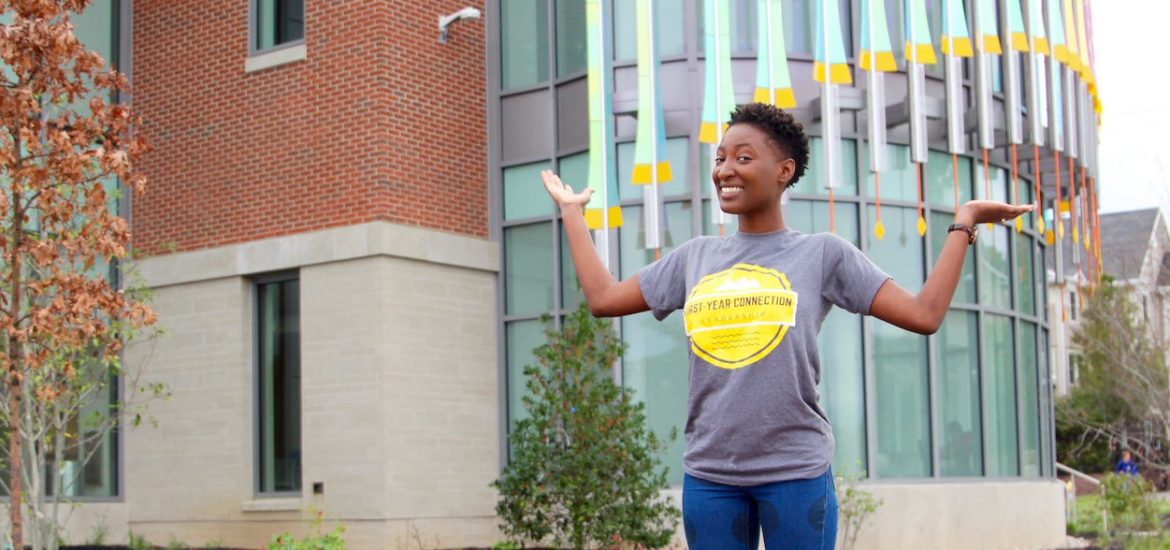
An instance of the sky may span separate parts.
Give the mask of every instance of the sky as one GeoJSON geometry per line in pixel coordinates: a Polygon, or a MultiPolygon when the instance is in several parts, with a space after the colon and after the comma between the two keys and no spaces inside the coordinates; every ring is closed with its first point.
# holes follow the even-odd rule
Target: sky
{"type": "Polygon", "coordinates": [[[1096,0],[1091,2],[1093,39],[1096,59],[1096,74],[1103,111],[1100,132],[1101,212],[1110,212],[1159,207],[1170,216],[1170,68],[1165,65],[1170,17],[1170,0],[1096,0]]]}

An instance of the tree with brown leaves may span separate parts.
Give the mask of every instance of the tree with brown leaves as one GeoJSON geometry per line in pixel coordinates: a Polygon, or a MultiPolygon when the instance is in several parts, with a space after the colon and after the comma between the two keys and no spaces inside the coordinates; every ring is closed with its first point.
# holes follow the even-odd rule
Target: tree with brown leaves
{"type": "Polygon", "coordinates": [[[155,315],[138,294],[125,291],[118,281],[131,238],[128,222],[113,209],[122,187],[142,194],[146,180],[133,166],[146,147],[136,130],[139,120],[118,97],[127,90],[127,80],[76,38],[71,17],[87,7],[89,0],[0,0],[0,42],[0,214],[0,360],[3,430],[7,445],[7,479],[3,480],[10,495],[11,542],[18,549],[26,542],[22,517],[31,525],[29,541],[35,549],[57,547],[57,509],[63,490],[50,488],[73,480],[59,480],[64,453],[85,443],[83,433],[106,431],[126,415],[125,406],[116,405],[90,429],[77,429],[83,407],[109,392],[109,383],[122,374],[120,351],[127,338],[155,322],[155,315]],[[46,481],[48,469],[59,473],[46,481]]]}

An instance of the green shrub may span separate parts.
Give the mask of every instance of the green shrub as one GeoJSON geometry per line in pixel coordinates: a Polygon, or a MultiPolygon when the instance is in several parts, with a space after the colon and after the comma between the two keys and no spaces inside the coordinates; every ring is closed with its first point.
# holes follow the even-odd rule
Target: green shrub
{"type": "Polygon", "coordinates": [[[138,535],[131,531],[128,535],[128,546],[130,550],[153,550],[154,546],[146,539],[145,535],[138,535]]]}
{"type": "Polygon", "coordinates": [[[837,487],[839,528],[841,533],[842,547],[847,550],[853,548],[866,520],[882,506],[883,500],[874,496],[871,492],[860,487],[861,476],[850,475],[837,477],[837,487]]]}
{"type": "Polygon", "coordinates": [[[1153,492],[1153,487],[1149,482],[1138,476],[1110,474],[1102,480],[1102,495],[1104,507],[1108,514],[1108,529],[1111,534],[1151,530],[1157,528],[1157,519],[1153,503],[1150,498],[1153,492]]]}
{"type": "Polygon", "coordinates": [[[512,542],[550,542],[557,546],[577,548],[622,545],[658,548],[670,543],[679,513],[672,503],[660,497],[660,490],[667,488],[667,469],[659,467],[657,455],[665,446],[646,426],[644,404],[634,401],[630,390],[623,391],[613,380],[611,368],[624,349],[607,321],[595,319],[583,305],[566,318],[562,331],[546,329],[547,343],[533,351],[540,365],[525,367],[527,395],[522,400],[529,417],[516,422],[510,436],[511,454],[508,466],[493,485],[501,494],[496,509],[504,535],[512,542]]]}
{"type": "Polygon", "coordinates": [[[289,533],[284,533],[274,536],[267,550],[344,550],[346,546],[343,537],[345,529],[344,525],[339,525],[332,531],[328,533],[323,533],[324,515],[321,510],[312,510],[313,518],[311,523],[312,533],[299,540],[289,533]]]}

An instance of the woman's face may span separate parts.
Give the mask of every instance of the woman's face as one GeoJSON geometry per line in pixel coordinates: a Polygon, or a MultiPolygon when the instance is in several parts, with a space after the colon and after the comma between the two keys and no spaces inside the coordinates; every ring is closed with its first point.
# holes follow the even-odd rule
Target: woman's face
{"type": "Polygon", "coordinates": [[[779,146],[769,140],[764,132],[749,124],[741,123],[729,127],[716,151],[712,178],[722,211],[731,214],[748,214],[772,208],[778,208],[780,198],[795,170],[795,162],[780,150],[779,146]]]}

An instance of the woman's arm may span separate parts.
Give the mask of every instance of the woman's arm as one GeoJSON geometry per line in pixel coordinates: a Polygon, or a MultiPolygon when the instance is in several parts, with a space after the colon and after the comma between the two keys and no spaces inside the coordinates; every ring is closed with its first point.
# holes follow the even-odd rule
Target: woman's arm
{"type": "Polygon", "coordinates": [[[603,263],[594,246],[584,220],[584,209],[592,193],[591,188],[577,194],[553,172],[546,170],[542,172],[542,180],[547,191],[560,208],[565,232],[578,279],[588,305],[593,315],[599,317],[621,316],[650,310],[643,296],[637,276],[618,282],[603,263]]]}
{"type": "MultiPolygon", "coordinates": [[[[937,331],[945,317],[957,286],[968,247],[968,234],[962,231],[953,231],[948,235],[941,253],[918,295],[913,295],[890,280],[880,287],[870,307],[870,314],[893,325],[922,334],[932,334],[937,331]]],[[[971,201],[963,206],[956,217],[956,223],[972,226],[985,223],[1003,222],[1011,220],[1035,209],[1032,205],[1016,206],[994,201],[971,201]]]]}

